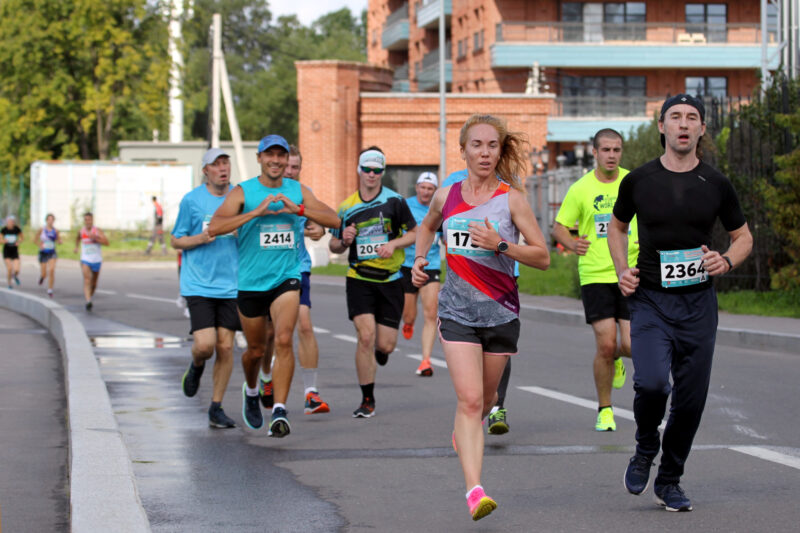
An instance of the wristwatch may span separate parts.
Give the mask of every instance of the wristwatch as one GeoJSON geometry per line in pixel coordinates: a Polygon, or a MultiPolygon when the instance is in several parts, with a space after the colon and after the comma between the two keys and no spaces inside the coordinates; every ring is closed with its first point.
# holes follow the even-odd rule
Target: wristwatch
{"type": "Polygon", "coordinates": [[[507,241],[503,240],[502,240],[497,243],[496,251],[498,254],[507,252],[509,248],[509,245],[507,241]]]}

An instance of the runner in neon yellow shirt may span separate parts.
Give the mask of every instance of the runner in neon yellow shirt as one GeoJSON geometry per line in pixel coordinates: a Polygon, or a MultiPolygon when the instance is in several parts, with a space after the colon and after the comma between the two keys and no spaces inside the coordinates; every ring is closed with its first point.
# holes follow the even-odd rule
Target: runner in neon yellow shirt
{"type": "MultiPolygon", "coordinates": [[[[607,232],[620,183],[628,171],[619,167],[623,140],[619,133],[611,129],[601,129],[594,137],[592,152],[597,166],[570,187],[560,209],[553,227],[553,237],[566,248],[579,256],[579,273],[582,299],[587,323],[592,325],[596,342],[596,351],[593,367],[598,400],[598,413],[595,427],[596,431],[612,431],[616,429],[611,400],[611,388],[622,388],[626,379],[626,371],[621,356],[630,357],[630,316],[626,301],[619,290],[617,277],[607,244],[607,232]],[[578,224],[578,239],[573,238],[568,230],[578,224]],[[619,328],[619,343],[616,337],[619,328]]],[[[638,235],[634,220],[630,226],[629,264],[635,267],[638,254],[638,235]]]]}

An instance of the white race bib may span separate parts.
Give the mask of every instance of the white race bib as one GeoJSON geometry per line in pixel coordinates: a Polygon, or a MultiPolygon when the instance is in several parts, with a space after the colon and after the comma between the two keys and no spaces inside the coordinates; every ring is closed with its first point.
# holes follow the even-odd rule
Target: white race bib
{"type": "Polygon", "coordinates": [[[101,250],[101,245],[98,243],[82,243],[81,256],[81,260],[92,263],[96,263],[102,261],[101,250]]]}
{"type": "Polygon", "coordinates": [[[42,249],[47,251],[54,250],[55,248],[55,242],[50,240],[45,240],[44,242],[43,240],[43,245],[42,249]]]}
{"type": "MultiPolygon", "coordinates": [[[[447,253],[455,255],[460,255],[474,257],[490,257],[495,255],[494,251],[481,248],[473,243],[469,229],[469,222],[475,222],[481,224],[485,224],[485,220],[460,218],[453,217],[448,220],[446,235],[447,253]]],[[[493,227],[497,227],[498,223],[495,221],[490,221],[493,227]]]]}
{"type": "Polygon", "coordinates": [[[295,224],[283,223],[285,224],[262,224],[260,227],[259,239],[261,248],[268,250],[282,250],[295,248],[295,224]]]}
{"type": "Polygon", "coordinates": [[[357,257],[359,261],[364,260],[378,258],[377,250],[382,245],[388,243],[388,234],[384,233],[379,234],[359,236],[356,237],[357,257]]]}
{"type": "Polygon", "coordinates": [[[611,221],[611,213],[605,214],[598,214],[594,215],[594,221],[596,236],[598,239],[603,238],[607,238],[607,234],[609,225],[611,221]]]}
{"type": "Polygon", "coordinates": [[[6,244],[15,244],[17,241],[17,235],[15,234],[9,234],[5,235],[6,244]]]}
{"type": "MultiPolygon", "coordinates": [[[[202,227],[201,231],[204,232],[208,229],[212,215],[205,215],[204,219],[202,223],[202,227]]],[[[225,234],[216,236],[217,239],[226,238],[231,238],[235,237],[234,232],[230,232],[225,234]]]]}
{"type": "Polygon", "coordinates": [[[708,275],[702,264],[703,250],[700,248],[685,250],[660,251],[661,286],[667,288],[691,285],[702,283],[708,280],[708,275]]]}

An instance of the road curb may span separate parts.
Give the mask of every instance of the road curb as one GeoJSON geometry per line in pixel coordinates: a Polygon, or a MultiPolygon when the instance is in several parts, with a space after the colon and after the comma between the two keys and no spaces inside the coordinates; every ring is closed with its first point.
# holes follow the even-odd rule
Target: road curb
{"type": "Polygon", "coordinates": [[[60,347],[64,366],[68,416],[70,505],[70,530],[77,533],[103,531],[113,531],[129,533],[146,533],[152,531],[138,493],[131,461],[112,410],[109,396],[90,343],[82,324],[59,304],[35,296],[0,288],[0,307],[4,307],[33,319],[48,329],[60,347]]]}

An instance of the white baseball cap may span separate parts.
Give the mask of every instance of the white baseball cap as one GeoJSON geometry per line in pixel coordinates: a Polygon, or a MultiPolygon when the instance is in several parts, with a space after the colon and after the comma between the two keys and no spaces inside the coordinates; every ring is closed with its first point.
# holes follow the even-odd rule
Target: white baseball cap
{"type": "Polygon", "coordinates": [[[417,180],[416,184],[425,183],[429,183],[435,186],[433,187],[438,187],[438,179],[435,173],[431,172],[424,172],[420,174],[417,180]]]}
{"type": "Polygon", "coordinates": [[[202,167],[212,164],[221,156],[230,157],[228,153],[223,150],[219,148],[210,148],[204,155],[202,159],[202,167]]]}

